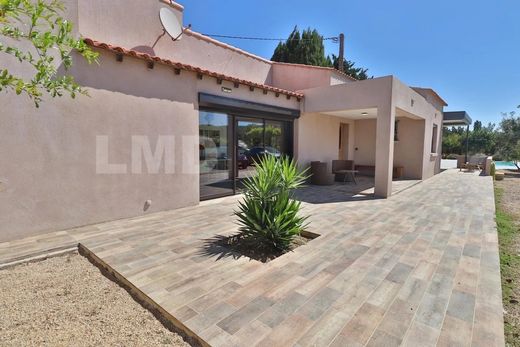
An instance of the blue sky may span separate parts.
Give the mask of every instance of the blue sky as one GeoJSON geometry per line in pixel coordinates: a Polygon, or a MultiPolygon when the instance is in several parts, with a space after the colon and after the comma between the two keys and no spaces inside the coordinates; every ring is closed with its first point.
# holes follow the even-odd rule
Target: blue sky
{"type": "MultiPolygon", "coordinates": [[[[474,120],[499,123],[501,112],[514,110],[520,103],[520,0],[483,1],[479,0],[449,0],[427,1],[407,0],[381,1],[369,0],[337,1],[247,0],[179,0],[185,8],[185,25],[191,23],[194,30],[204,33],[261,37],[287,37],[295,25],[316,28],[324,37],[335,36],[342,31],[346,36],[346,58],[355,61],[357,65],[369,68],[369,74],[376,76],[394,75],[409,85],[434,88],[448,103],[447,110],[466,110],[474,120]]],[[[267,58],[271,58],[276,42],[252,41],[220,39],[226,42],[267,58]]],[[[326,44],[327,54],[337,53],[338,45],[330,42],[326,44]]]]}

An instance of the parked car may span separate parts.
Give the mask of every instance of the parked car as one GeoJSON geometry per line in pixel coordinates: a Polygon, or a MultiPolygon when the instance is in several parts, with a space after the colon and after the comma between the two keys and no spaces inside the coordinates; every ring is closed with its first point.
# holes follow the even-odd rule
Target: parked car
{"type": "Polygon", "coordinates": [[[281,152],[276,149],[272,147],[266,146],[268,147],[253,147],[246,152],[246,154],[248,161],[249,165],[251,165],[258,161],[264,156],[268,155],[272,155],[278,158],[281,156],[281,152]]]}

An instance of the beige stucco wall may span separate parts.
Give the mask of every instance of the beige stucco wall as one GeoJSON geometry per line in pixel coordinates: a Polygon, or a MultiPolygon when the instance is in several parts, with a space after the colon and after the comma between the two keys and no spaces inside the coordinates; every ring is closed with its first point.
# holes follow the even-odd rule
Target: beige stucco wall
{"type": "Polygon", "coordinates": [[[339,72],[335,70],[333,71],[332,71],[330,79],[330,85],[342,84],[346,83],[350,83],[356,81],[342,73],[339,72]]]}
{"type": "Polygon", "coordinates": [[[323,69],[313,68],[300,65],[286,64],[281,64],[275,63],[273,65],[272,84],[278,87],[289,90],[297,90],[311,88],[321,86],[330,85],[330,71],[323,69]]]}
{"type": "Polygon", "coordinates": [[[373,166],[375,165],[376,143],[376,119],[370,119],[366,120],[355,120],[355,152],[354,159],[356,165],[368,165],[373,166]]]}
{"type": "MultiPolygon", "coordinates": [[[[197,204],[199,200],[198,151],[198,108],[197,99],[199,91],[240,99],[299,109],[299,104],[295,98],[275,97],[274,93],[263,94],[261,90],[250,91],[248,87],[233,88],[233,84],[225,81],[219,86],[214,78],[206,77],[199,81],[195,73],[181,71],[181,75],[175,75],[171,67],[158,64],[152,69],[148,69],[145,61],[127,57],[120,64],[113,54],[101,50],[100,65],[89,66],[78,58],[71,72],[77,81],[88,88],[89,97],[80,96],[75,101],[67,97],[45,100],[39,109],[35,109],[33,103],[22,96],[15,97],[12,93],[0,94],[0,161],[2,165],[0,169],[0,242],[33,234],[197,204]],[[132,136],[147,136],[153,152],[159,136],[174,136],[174,159],[175,173],[166,173],[163,163],[158,173],[150,173],[144,161],[142,174],[132,173],[132,136]],[[96,136],[108,136],[109,163],[126,165],[126,174],[96,174],[96,136]],[[152,200],[152,206],[145,212],[143,208],[146,200],[152,200]],[[221,92],[222,85],[232,88],[231,94],[221,92]]],[[[6,59],[7,67],[16,72],[20,65],[6,59]]]]}
{"type": "Polygon", "coordinates": [[[75,101],[68,98],[46,100],[37,111],[31,102],[11,94],[0,94],[0,102],[2,106],[0,136],[0,181],[4,182],[4,189],[0,195],[0,240],[17,238],[48,230],[55,230],[142,214],[145,200],[152,200],[151,212],[195,204],[198,202],[198,174],[191,169],[186,171],[190,174],[183,174],[181,155],[190,149],[183,148],[182,137],[198,135],[198,117],[193,105],[196,97],[196,87],[195,78],[173,79],[159,67],[154,71],[148,71],[143,64],[130,60],[125,62],[125,67],[115,65],[111,57],[106,60],[102,58],[100,67],[84,69],[79,63],[75,70],[80,82],[97,87],[89,89],[90,97],[78,97],[75,101]],[[132,135],[148,136],[153,149],[159,135],[175,136],[176,174],[164,174],[164,168],[157,174],[131,174],[131,139],[132,135]],[[126,164],[129,174],[96,174],[96,136],[109,136],[109,163],[126,164]]]}
{"type": "Polygon", "coordinates": [[[403,167],[404,171],[404,178],[417,179],[422,179],[423,161],[424,126],[425,122],[424,120],[411,119],[406,117],[398,117],[398,135],[399,141],[394,142],[394,167],[403,167]]]}
{"type": "MultiPolygon", "coordinates": [[[[271,63],[263,58],[257,57],[237,49],[227,49],[217,42],[200,39],[198,35],[186,34],[178,41],[174,42],[166,35],[157,42],[156,46],[152,48],[155,41],[163,32],[163,28],[159,20],[159,12],[160,8],[169,6],[158,0],[142,0],[138,1],[118,0],[91,0],[87,1],[79,1],[79,32],[85,37],[131,49],[134,49],[165,58],[189,64],[236,77],[262,83],[271,83],[271,63]]],[[[190,11],[189,6],[184,11],[190,11]]],[[[67,0],[73,2],[78,0],[67,0]]]]}
{"type": "Polygon", "coordinates": [[[393,102],[396,107],[403,111],[414,115],[424,120],[424,124],[423,151],[423,160],[422,179],[426,179],[440,172],[440,165],[442,141],[442,105],[436,100],[426,98],[394,77],[392,86],[393,92],[393,102]],[[432,134],[434,124],[437,125],[437,149],[436,153],[431,153],[432,134]]]}
{"type": "Polygon", "coordinates": [[[295,122],[295,156],[301,166],[305,167],[309,165],[311,161],[320,161],[327,162],[329,166],[329,171],[331,168],[331,161],[338,159],[339,153],[339,133],[341,123],[349,124],[349,148],[348,150],[350,159],[354,156],[355,126],[353,121],[338,117],[314,113],[303,113],[299,119],[295,122]]]}

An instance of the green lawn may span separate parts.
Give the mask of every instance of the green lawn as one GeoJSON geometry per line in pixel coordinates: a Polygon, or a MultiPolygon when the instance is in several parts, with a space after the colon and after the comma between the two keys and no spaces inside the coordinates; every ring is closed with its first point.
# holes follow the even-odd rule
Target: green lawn
{"type": "Polygon", "coordinates": [[[495,187],[496,214],[500,251],[501,274],[502,278],[503,304],[506,311],[505,318],[505,331],[506,345],[515,347],[520,346],[520,327],[518,323],[520,320],[518,308],[518,299],[520,267],[520,256],[518,250],[518,246],[520,243],[520,231],[511,215],[503,211],[500,204],[501,199],[504,193],[503,188],[495,187]]]}

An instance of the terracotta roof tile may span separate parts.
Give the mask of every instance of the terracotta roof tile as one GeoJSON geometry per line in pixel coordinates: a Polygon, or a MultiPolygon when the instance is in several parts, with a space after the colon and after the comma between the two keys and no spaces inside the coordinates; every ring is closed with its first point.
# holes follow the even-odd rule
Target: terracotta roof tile
{"type": "Polygon", "coordinates": [[[151,61],[171,66],[175,68],[198,73],[219,79],[241,84],[269,91],[299,98],[303,98],[305,96],[301,93],[287,90],[234,77],[193,66],[188,64],[177,62],[167,59],[132,50],[102,42],[97,41],[85,37],[84,42],[90,46],[122,54],[144,60],[151,61]]]}

